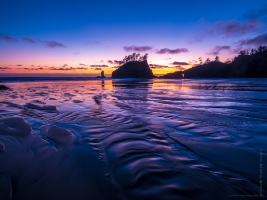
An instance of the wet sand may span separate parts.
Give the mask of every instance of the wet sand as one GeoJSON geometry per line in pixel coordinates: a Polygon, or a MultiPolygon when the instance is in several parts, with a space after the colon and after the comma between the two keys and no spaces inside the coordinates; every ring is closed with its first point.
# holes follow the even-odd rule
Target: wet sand
{"type": "Polygon", "coordinates": [[[205,80],[137,80],[40,81],[30,82],[11,82],[3,83],[11,89],[0,91],[0,199],[229,199],[241,199],[267,195],[266,185],[267,147],[267,83],[267,79],[205,80]]]}

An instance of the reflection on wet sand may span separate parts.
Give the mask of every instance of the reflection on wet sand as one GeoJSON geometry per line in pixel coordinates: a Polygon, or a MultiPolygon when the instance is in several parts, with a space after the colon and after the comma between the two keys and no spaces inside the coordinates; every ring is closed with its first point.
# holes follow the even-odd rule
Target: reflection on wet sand
{"type": "MultiPolygon", "coordinates": [[[[78,199],[225,199],[233,195],[250,195],[259,194],[259,152],[262,148],[263,164],[267,165],[266,160],[266,99],[267,80],[240,80],[164,80],[160,79],[150,80],[107,80],[39,82],[29,83],[6,83],[10,90],[1,91],[0,100],[0,199],[78,199]]],[[[263,174],[263,185],[266,185],[266,175],[263,174]]],[[[267,194],[264,187],[262,194],[267,194]]]]}

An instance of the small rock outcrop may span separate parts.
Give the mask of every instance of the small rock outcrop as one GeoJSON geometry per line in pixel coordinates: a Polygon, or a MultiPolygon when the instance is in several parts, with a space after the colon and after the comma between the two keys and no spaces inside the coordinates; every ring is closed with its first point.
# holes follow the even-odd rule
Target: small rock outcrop
{"type": "Polygon", "coordinates": [[[0,90],[5,90],[10,89],[8,87],[4,85],[0,85],[0,90]]]}
{"type": "Polygon", "coordinates": [[[120,67],[114,71],[112,73],[112,78],[145,78],[149,79],[154,78],[154,76],[151,69],[150,69],[148,64],[146,60],[142,61],[131,61],[124,64],[120,67]]]}
{"type": "Polygon", "coordinates": [[[106,78],[104,75],[104,71],[101,71],[101,76],[97,76],[96,78],[106,78]]]}

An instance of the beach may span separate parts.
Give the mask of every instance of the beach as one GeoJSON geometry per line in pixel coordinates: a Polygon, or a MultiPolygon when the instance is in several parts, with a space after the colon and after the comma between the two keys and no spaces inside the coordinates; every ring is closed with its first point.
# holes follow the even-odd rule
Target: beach
{"type": "Polygon", "coordinates": [[[0,199],[195,199],[225,199],[230,198],[239,199],[266,196],[267,174],[267,138],[267,79],[181,79],[177,80],[155,79],[108,79],[74,80],[8,80],[2,83],[11,89],[0,91],[0,199]]]}

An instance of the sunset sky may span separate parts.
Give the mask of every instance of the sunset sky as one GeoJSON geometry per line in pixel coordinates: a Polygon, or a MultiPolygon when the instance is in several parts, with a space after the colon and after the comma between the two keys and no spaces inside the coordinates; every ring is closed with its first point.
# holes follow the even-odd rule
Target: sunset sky
{"type": "Polygon", "coordinates": [[[252,48],[267,44],[267,0],[235,0],[209,1],[201,0],[197,1],[163,0],[115,0],[105,1],[101,0],[75,1],[63,0],[0,0],[0,76],[13,75],[30,75],[37,74],[41,75],[54,74],[62,76],[66,74],[92,75],[99,74],[103,69],[108,75],[118,67],[117,61],[122,60],[125,56],[134,52],[142,54],[149,53],[148,62],[155,74],[164,74],[188,68],[199,62],[197,58],[202,57],[203,61],[209,58],[213,61],[217,54],[222,62],[232,58],[241,50],[252,48]]]}

